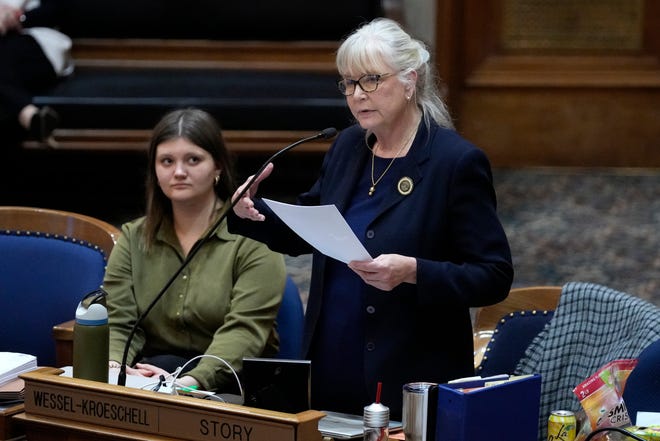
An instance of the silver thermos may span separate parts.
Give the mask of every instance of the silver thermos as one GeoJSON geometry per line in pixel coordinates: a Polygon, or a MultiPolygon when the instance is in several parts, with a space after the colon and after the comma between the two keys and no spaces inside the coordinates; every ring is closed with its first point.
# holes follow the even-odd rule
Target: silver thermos
{"type": "Polygon", "coordinates": [[[73,377],[108,383],[108,378],[109,336],[108,315],[105,303],[105,298],[107,294],[104,290],[100,289],[86,294],[76,309],[73,342],[73,377]]]}
{"type": "Polygon", "coordinates": [[[407,383],[403,387],[403,406],[402,421],[403,429],[406,441],[433,441],[435,438],[437,405],[438,397],[437,383],[421,382],[407,383]]]}

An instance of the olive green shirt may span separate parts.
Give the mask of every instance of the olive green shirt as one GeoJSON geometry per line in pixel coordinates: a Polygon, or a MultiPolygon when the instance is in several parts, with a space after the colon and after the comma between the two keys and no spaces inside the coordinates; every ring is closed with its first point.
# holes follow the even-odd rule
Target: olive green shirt
{"type": "MultiPolygon", "coordinates": [[[[274,326],[285,283],[286,272],[283,256],[268,249],[264,244],[245,237],[229,233],[224,221],[212,237],[201,248],[141,323],[132,341],[128,355],[128,365],[133,365],[141,355],[188,353],[212,354],[225,360],[238,372],[242,369],[242,357],[272,356],[277,353],[278,339],[274,326]]],[[[109,258],[103,287],[107,292],[110,329],[110,360],[121,361],[127,339],[133,325],[185,260],[182,249],[170,222],[164,222],[157,233],[155,242],[147,254],[144,249],[140,232],[143,227],[144,217],[122,225],[122,232],[109,258]]],[[[187,373],[195,378],[205,390],[220,392],[228,386],[235,386],[236,380],[231,372],[222,362],[210,357],[203,357],[195,368],[187,373]]]]}

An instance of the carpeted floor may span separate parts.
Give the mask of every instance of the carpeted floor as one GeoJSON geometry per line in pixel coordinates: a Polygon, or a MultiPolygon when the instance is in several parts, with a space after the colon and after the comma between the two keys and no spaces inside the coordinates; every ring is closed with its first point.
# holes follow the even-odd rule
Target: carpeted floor
{"type": "MultiPolygon", "coordinates": [[[[640,297],[660,306],[660,169],[552,169],[495,169],[493,173],[498,200],[498,210],[511,245],[515,271],[514,286],[545,285],[562,285],[570,281],[594,282],[640,297]]],[[[308,290],[310,255],[295,258],[287,257],[288,270],[299,286],[304,299],[308,290]]]]}
{"type": "Polygon", "coordinates": [[[635,295],[660,305],[660,170],[537,170],[495,170],[495,182],[499,203],[499,212],[510,241],[516,273],[514,284],[519,286],[544,284],[559,285],[571,281],[594,282],[635,295]]]}

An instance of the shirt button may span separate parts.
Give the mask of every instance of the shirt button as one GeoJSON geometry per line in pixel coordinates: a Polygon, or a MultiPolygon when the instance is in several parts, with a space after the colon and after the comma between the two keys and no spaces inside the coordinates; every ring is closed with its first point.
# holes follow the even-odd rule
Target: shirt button
{"type": "Polygon", "coordinates": [[[184,275],[182,276],[183,280],[187,280],[188,278],[188,276],[186,275],[184,275]]]}
{"type": "Polygon", "coordinates": [[[366,237],[369,239],[373,239],[375,237],[375,233],[374,230],[368,230],[366,233],[366,237]]]}
{"type": "Polygon", "coordinates": [[[374,306],[370,305],[366,308],[367,313],[371,314],[375,313],[376,310],[374,306]]]}
{"type": "Polygon", "coordinates": [[[375,343],[371,342],[368,342],[366,346],[367,351],[371,351],[375,350],[375,343]]]}

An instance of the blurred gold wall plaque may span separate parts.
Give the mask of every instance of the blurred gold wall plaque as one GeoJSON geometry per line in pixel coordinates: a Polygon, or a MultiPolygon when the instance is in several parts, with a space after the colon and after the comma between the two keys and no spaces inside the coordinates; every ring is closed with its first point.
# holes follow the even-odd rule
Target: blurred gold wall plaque
{"type": "Polygon", "coordinates": [[[643,26],[644,0],[504,0],[502,31],[501,35],[503,49],[567,50],[641,50],[643,26]]]}

